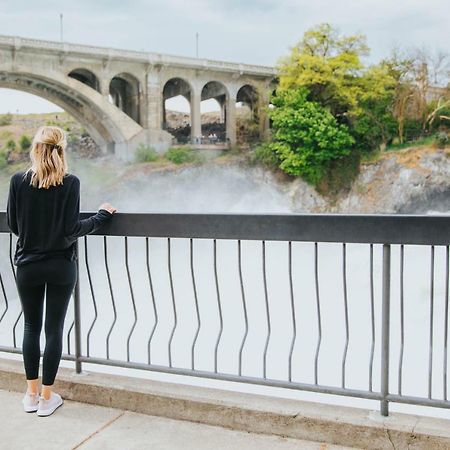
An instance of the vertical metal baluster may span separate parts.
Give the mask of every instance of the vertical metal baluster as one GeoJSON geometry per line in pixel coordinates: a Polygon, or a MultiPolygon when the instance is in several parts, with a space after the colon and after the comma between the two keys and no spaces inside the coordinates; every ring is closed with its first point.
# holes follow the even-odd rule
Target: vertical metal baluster
{"type": "MultiPolygon", "coordinates": [[[[9,233],[9,256],[10,264],[13,275],[16,284],[16,272],[15,272],[13,260],[12,255],[13,255],[12,248],[12,243],[13,237],[12,233],[9,233]]],[[[15,328],[18,321],[19,320],[22,313],[22,309],[21,311],[18,318],[17,318],[13,328],[13,345],[15,349],[17,347],[16,343],[15,328]]]]}
{"type": "MultiPolygon", "coordinates": [[[[67,334],[67,343],[68,355],[71,355],[70,338],[70,334],[75,324],[75,319],[73,319],[72,323],[68,329],[67,334]]],[[[71,298],[73,299],[73,302],[75,302],[75,286],[74,289],[71,294],[71,298]]],[[[77,283],[78,281],[78,266],[76,266],[77,268],[77,283]]]]}
{"type": "Polygon", "coordinates": [[[127,236],[124,237],[125,241],[125,259],[127,275],[130,291],[132,302],[133,309],[134,313],[134,321],[127,339],[127,360],[129,363],[130,359],[130,339],[137,322],[137,314],[134,296],[129,268],[128,261],[128,241],[127,236]]]}
{"type": "Polygon", "coordinates": [[[400,348],[399,364],[398,375],[398,394],[401,395],[402,389],[402,370],[403,366],[404,346],[404,246],[405,245],[401,244],[400,249],[400,331],[401,335],[400,348]]]}
{"type": "MultiPolygon", "coordinates": [[[[16,274],[14,267],[14,265],[12,255],[13,255],[12,250],[12,242],[13,236],[12,238],[12,233],[10,233],[10,237],[9,254],[10,263],[14,278],[16,284],[17,283],[16,274]]],[[[16,337],[16,328],[19,321],[23,312],[21,307],[20,312],[13,326],[13,344],[14,348],[17,348],[16,337]]]]}
{"type": "Polygon", "coordinates": [[[319,293],[318,268],[318,244],[319,243],[315,242],[315,253],[314,251],[315,257],[315,280],[316,302],[318,322],[318,341],[316,349],[315,360],[315,384],[318,384],[318,361],[319,351],[321,343],[322,332],[321,325],[320,300],[319,293]]]}
{"type": "Polygon", "coordinates": [[[373,390],[373,364],[374,358],[375,336],[375,323],[374,300],[374,294],[373,271],[373,244],[370,244],[370,289],[371,311],[371,324],[372,336],[371,351],[369,367],[369,391],[372,392],[373,390]]]}
{"type": "Polygon", "coordinates": [[[151,294],[153,308],[155,316],[155,322],[149,337],[147,345],[148,353],[148,364],[151,364],[151,356],[150,354],[151,342],[158,323],[158,317],[155,299],[151,274],[149,260],[149,240],[146,236],[146,264],[149,283],[151,294]]]}
{"type": "Polygon", "coordinates": [[[91,276],[90,271],[88,260],[87,236],[84,236],[85,261],[85,264],[87,272],[90,290],[93,303],[94,311],[94,318],[89,328],[87,335],[87,357],[91,356],[90,355],[90,335],[93,327],[97,319],[98,314],[97,309],[91,276]]]}
{"type": "Polygon", "coordinates": [[[3,319],[9,307],[7,296],[3,281],[1,274],[0,272],[0,281],[2,293],[5,300],[5,309],[2,314],[0,318],[0,324],[3,319]]]}
{"type": "Polygon", "coordinates": [[[381,393],[383,398],[380,402],[380,411],[383,416],[388,416],[388,401],[386,398],[389,392],[389,365],[390,319],[390,282],[391,270],[390,266],[391,262],[391,248],[390,244],[383,244],[383,261],[382,284],[382,324],[381,337],[382,341],[381,350],[381,393]]]}
{"type": "Polygon", "coordinates": [[[245,322],[245,332],[240,346],[239,355],[239,375],[242,376],[242,355],[243,349],[248,333],[248,320],[246,303],[245,296],[243,280],[241,260],[241,240],[238,240],[238,266],[240,282],[241,291],[241,295],[243,307],[245,322]]]}
{"type": "Polygon", "coordinates": [[[0,274],[0,281],[2,293],[5,300],[5,309],[2,314],[0,318],[0,324],[3,319],[9,307],[6,291],[4,286],[3,279],[1,273],[0,274]]]}
{"type": "Polygon", "coordinates": [[[262,249],[263,271],[264,291],[266,311],[266,314],[268,329],[267,337],[265,342],[263,366],[264,378],[266,378],[266,366],[267,350],[269,342],[271,331],[270,316],[268,298],[267,284],[266,275],[266,266],[265,261],[266,263],[265,252],[265,242],[263,239],[262,244],[262,249]]]}
{"type": "Polygon", "coordinates": [[[75,342],[75,363],[76,373],[81,373],[82,369],[82,364],[80,358],[82,354],[81,341],[81,314],[80,291],[79,268],[79,253],[78,238],[75,243],[76,265],[77,277],[74,292],[74,320],[75,342]]]}
{"type": "Polygon", "coordinates": [[[428,391],[428,398],[431,399],[432,391],[432,371],[433,349],[433,321],[434,299],[434,244],[431,247],[431,263],[430,286],[430,322],[429,345],[429,358],[428,391]]]}
{"type": "Polygon", "coordinates": [[[67,339],[68,355],[71,355],[70,344],[70,334],[74,326],[75,322],[74,320],[73,320],[71,325],[68,330],[67,335],[67,339]]]}
{"type": "Polygon", "coordinates": [[[346,338],[345,346],[344,351],[342,362],[342,388],[345,388],[345,369],[346,359],[349,342],[349,328],[348,311],[347,288],[346,265],[346,243],[342,243],[343,259],[343,288],[344,298],[345,316],[346,338]]]}
{"type": "Polygon", "coordinates": [[[9,258],[10,264],[15,282],[16,280],[16,272],[14,266],[13,258],[12,243],[13,237],[12,233],[9,233],[9,258]]]}
{"type": "Polygon", "coordinates": [[[170,284],[172,300],[173,309],[174,317],[174,325],[171,332],[168,344],[169,363],[169,367],[172,367],[172,360],[171,347],[172,341],[177,324],[177,318],[175,298],[174,291],[172,275],[171,266],[171,251],[170,238],[167,238],[168,248],[168,268],[170,284]]]}
{"type": "Polygon", "coordinates": [[[117,319],[117,315],[114,297],[109,269],[107,251],[107,236],[102,236],[104,237],[103,241],[104,247],[104,260],[108,283],[110,294],[113,310],[114,318],[110,328],[107,335],[106,342],[106,346],[107,360],[110,356],[109,349],[109,342],[110,336],[117,319]]]}
{"type": "Polygon", "coordinates": [[[190,238],[190,264],[191,274],[195,303],[197,319],[197,327],[193,341],[191,351],[191,367],[194,371],[194,356],[195,346],[199,333],[201,325],[201,320],[199,312],[199,308],[197,294],[195,279],[193,264],[193,240],[194,239],[190,238]]]}
{"type": "Polygon", "coordinates": [[[450,274],[449,259],[449,244],[446,247],[446,258],[445,281],[445,301],[444,324],[444,344],[443,373],[444,399],[446,401],[448,400],[447,393],[447,369],[448,347],[448,326],[449,304],[449,280],[450,274]]]}
{"type": "Polygon", "coordinates": [[[290,291],[291,307],[291,311],[293,326],[293,336],[290,349],[289,358],[289,381],[292,381],[292,356],[296,338],[296,322],[295,313],[294,294],[293,290],[292,267],[292,248],[291,250],[292,244],[290,240],[288,243],[288,263],[289,277],[290,291]]]}
{"type": "Polygon", "coordinates": [[[223,328],[223,322],[221,305],[219,289],[217,270],[217,259],[216,252],[217,254],[216,245],[216,239],[213,240],[214,246],[214,269],[215,279],[216,291],[218,307],[220,323],[220,328],[218,336],[216,341],[215,348],[215,361],[214,370],[216,374],[217,372],[217,359],[218,347],[220,339],[222,334],[223,328]]]}

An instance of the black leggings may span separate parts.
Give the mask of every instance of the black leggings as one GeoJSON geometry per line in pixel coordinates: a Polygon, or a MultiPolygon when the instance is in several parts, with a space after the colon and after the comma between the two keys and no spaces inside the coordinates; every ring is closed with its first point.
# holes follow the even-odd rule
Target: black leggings
{"type": "Polygon", "coordinates": [[[54,257],[25,264],[17,267],[16,276],[17,287],[24,316],[24,331],[22,348],[24,365],[27,380],[38,379],[40,352],[40,337],[42,326],[45,286],[46,288],[46,301],[45,332],[46,342],[43,357],[42,385],[52,385],[57,373],[62,353],[63,328],[68,305],[75,285],[77,276],[76,261],[71,261],[63,257],[61,258],[54,257]]]}

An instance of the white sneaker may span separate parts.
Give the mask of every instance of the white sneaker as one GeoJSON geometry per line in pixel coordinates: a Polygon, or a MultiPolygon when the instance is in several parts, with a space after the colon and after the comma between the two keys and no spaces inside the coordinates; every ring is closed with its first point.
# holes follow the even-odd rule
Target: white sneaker
{"type": "Polygon", "coordinates": [[[63,400],[61,396],[51,390],[50,397],[47,401],[41,396],[39,396],[39,403],[37,411],[37,416],[47,416],[52,414],[57,408],[63,404],[63,400]]]}
{"type": "Polygon", "coordinates": [[[39,393],[33,394],[26,392],[26,393],[22,400],[23,405],[25,413],[26,412],[35,412],[38,410],[39,398],[39,393]]]}

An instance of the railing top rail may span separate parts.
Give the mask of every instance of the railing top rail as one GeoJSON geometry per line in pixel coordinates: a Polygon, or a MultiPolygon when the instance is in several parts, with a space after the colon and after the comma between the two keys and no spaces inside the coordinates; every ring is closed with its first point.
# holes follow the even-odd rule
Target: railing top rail
{"type": "Polygon", "coordinates": [[[239,72],[266,77],[270,77],[275,76],[277,72],[275,67],[218,60],[212,60],[204,58],[198,58],[144,51],[129,50],[106,47],[38,39],[6,35],[0,35],[0,47],[12,47],[18,49],[22,48],[35,49],[41,49],[52,52],[80,54],[97,58],[103,58],[125,60],[155,64],[164,64],[176,66],[187,66],[215,70],[231,72],[239,72]]]}
{"type": "MultiPolygon", "coordinates": [[[[224,239],[299,241],[320,242],[376,243],[431,245],[450,245],[450,215],[370,214],[242,214],[216,213],[116,213],[112,221],[94,235],[125,236],[224,239]]],[[[6,222],[6,211],[0,211],[0,232],[9,232],[6,222]]],[[[79,217],[86,218],[94,214],[94,212],[82,212],[79,217]]]]}

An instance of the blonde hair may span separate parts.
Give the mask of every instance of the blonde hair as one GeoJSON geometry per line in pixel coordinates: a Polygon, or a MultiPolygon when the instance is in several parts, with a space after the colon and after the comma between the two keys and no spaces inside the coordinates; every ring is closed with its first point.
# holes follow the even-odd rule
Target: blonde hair
{"type": "Polygon", "coordinates": [[[63,183],[63,179],[68,171],[68,167],[65,152],[67,141],[64,130],[59,127],[53,126],[41,126],[37,131],[33,140],[30,152],[30,156],[32,163],[31,167],[25,172],[24,177],[31,172],[31,179],[30,184],[35,187],[48,189],[51,186],[56,186],[63,183]]]}

